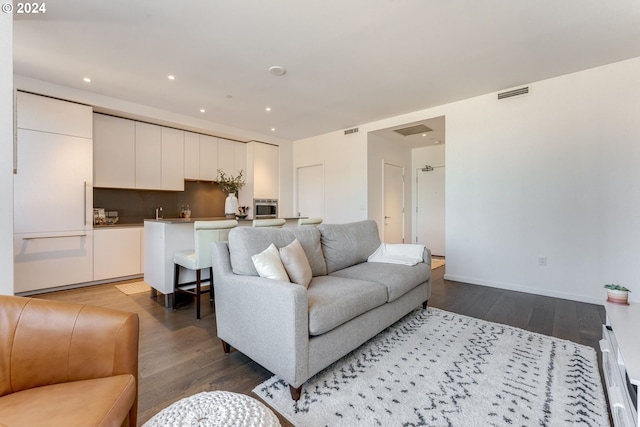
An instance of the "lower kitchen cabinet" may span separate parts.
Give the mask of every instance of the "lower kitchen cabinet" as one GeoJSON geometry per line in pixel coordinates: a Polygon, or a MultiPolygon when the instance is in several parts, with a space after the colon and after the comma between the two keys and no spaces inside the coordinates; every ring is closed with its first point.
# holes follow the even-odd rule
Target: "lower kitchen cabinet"
{"type": "Polygon", "coordinates": [[[143,227],[125,227],[121,228],[107,228],[94,230],[93,271],[93,281],[111,279],[142,274],[143,257],[142,248],[142,241],[143,227]]]}
{"type": "Polygon", "coordinates": [[[93,231],[80,231],[76,232],[42,233],[23,233],[14,235],[14,292],[19,293],[39,290],[89,282],[93,281],[93,231]]]}

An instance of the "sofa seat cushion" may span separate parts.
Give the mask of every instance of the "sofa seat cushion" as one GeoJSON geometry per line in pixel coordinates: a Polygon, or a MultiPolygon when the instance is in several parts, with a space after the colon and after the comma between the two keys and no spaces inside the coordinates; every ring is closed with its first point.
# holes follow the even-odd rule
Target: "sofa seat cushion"
{"type": "Polygon", "coordinates": [[[136,398],[136,382],[134,376],[126,374],[109,377],[69,382],[33,388],[10,394],[0,397],[0,419],[7,427],[28,426],[63,426],[67,427],[120,426],[127,417],[130,409],[136,398]]]}
{"type": "Polygon", "coordinates": [[[331,276],[344,278],[357,279],[375,282],[384,285],[387,291],[387,302],[391,302],[397,299],[412,289],[430,279],[431,275],[431,270],[429,265],[422,263],[412,266],[384,263],[373,263],[365,262],[331,273],[331,276]]]}
{"type": "Polygon", "coordinates": [[[332,276],[319,276],[312,279],[307,292],[309,316],[309,335],[319,335],[331,330],[368,311],[385,303],[387,299],[387,289],[378,283],[368,281],[332,276]]]}

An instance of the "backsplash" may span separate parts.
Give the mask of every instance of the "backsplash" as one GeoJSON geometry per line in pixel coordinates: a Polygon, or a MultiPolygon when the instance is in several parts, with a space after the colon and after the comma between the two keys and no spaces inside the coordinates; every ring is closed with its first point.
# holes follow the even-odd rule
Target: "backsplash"
{"type": "Polygon", "coordinates": [[[93,193],[94,207],[103,208],[108,211],[118,211],[119,217],[118,224],[142,224],[145,219],[155,219],[155,208],[162,206],[164,218],[175,218],[180,216],[180,208],[189,205],[192,218],[224,217],[224,205],[227,194],[222,191],[217,183],[194,181],[185,181],[185,190],[177,192],[171,191],[138,190],[99,188],[95,188],[93,193]]]}

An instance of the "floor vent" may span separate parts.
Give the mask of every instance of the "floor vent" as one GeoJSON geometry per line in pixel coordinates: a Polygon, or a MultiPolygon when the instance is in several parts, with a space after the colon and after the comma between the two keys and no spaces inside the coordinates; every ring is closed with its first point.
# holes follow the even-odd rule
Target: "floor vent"
{"type": "Polygon", "coordinates": [[[357,128],[351,128],[353,129],[349,129],[344,131],[344,135],[353,134],[353,133],[357,133],[359,129],[357,128]]]}
{"type": "Polygon", "coordinates": [[[530,94],[530,90],[529,86],[525,86],[527,87],[523,87],[516,89],[498,93],[497,98],[499,100],[510,98],[522,95],[530,94]]]}

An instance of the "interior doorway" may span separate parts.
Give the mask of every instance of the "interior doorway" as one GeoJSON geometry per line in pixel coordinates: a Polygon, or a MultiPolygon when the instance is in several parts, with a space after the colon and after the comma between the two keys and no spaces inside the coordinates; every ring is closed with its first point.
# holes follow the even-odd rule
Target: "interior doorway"
{"type": "Polygon", "coordinates": [[[445,166],[440,166],[428,167],[426,166],[417,170],[416,189],[416,242],[424,244],[431,250],[433,255],[440,256],[445,256],[445,166]]]}
{"type": "Polygon", "coordinates": [[[296,212],[298,216],[307,217],[315,217],[324,218],[324,168],[323,164],[317,164],[308,166],[296,167],[297,194],[297,207],[296,212]]]}
{"type": "Polygon", "coordinates": [[[383,234],[385,243],[404,243],[404,167],[383,161],[383,234]]]}

